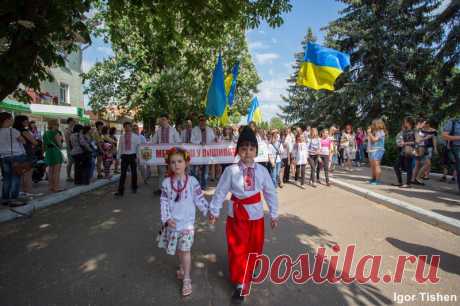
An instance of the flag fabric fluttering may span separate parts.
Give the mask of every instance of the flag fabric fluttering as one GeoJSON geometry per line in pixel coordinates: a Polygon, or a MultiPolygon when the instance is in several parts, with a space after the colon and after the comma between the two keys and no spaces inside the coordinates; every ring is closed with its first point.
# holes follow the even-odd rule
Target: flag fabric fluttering
{"type": "Polygon", "coordinates": [[[225,87],[227,98],[227,103],[223,114],[219,119],[221,127],[222,126],[224,126],[228,124],[229,119],[228,115],[229,109],[232,106],[235,95],[236,87],[237,83],[237,79],[239,71],[239,62],[237,62],[234,66],[232,70],[232,73],[228,75],[225,79],[225,87]]]}
{"type": "Polygon", "coordinates": [[[227,97],[225,89],[224,72],[221,53],[219,55],[218,60],[215,67],[213,74],[212,80],[207,94],[207,103],[205,113],[209,116],[215,116],[219,117],[222,116],[225,110],[227,102],[227,97]]]}
{"type": "Polygon", "coordinates": [[[348,54],[329,48],[327,48],[315,43],[308,43],[305,52],[304,62],[302,63],[297,80],[297,84],[309,87],[316,90],[325,89],[333,91],[335,89],[334,84],[339,75],[350,65],[350,57],[348,54]]]}
{"type": "Polygon", "coordinates": [[[259,102],[257,97],[254,97],[249,108],[248,109],[247,121],[248,125],[251,121],[253,121],[257,124],[263,123],[262,122],[262,115],[259,102]]]}
{"type": "Polygon", "coordinates": [[[231,107],[233,104],[236,89],[237,81],[239,70],[239,62],[237,62],[234,66],[232,70],[232,73],[228,75],[225,81],[225,86],[228,99],[228,105],[231,107]]]}

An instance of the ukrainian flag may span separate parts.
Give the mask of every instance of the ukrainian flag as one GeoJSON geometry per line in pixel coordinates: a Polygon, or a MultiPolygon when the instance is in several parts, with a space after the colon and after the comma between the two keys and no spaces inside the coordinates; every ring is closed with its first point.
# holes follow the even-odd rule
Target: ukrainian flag
{"type": "Polygon", "coordinates": [[[215,116],[219,117],[223,115],[227,102],[227,97],[225,89],[224,78],[224,72],[221,54],[219,54],[218,60],[215,67],[213,74],[212,80],[207,94],[207,103],[205,113],[210,116],[215,116]]]}
{"type": "Polygon", "coordinates": [[[228,116],[229,108],[230,107],[232,106],[235,95],[237,80],[238,75],[239,71],[239,62],[237,62],[234,66],[232,70],[232,73],[228,75],[225,79],[225,88],[228,101],[228,103],[225,108],[223,115],[222,115],[219,120],[222,127],[223,126],[227,125],[229,120],[228,116]]]}
{"type": "Polygon", "coordinates": [[[247,121],[248,125],[251,121],[253,121],[257,124],[263,123],[262,122],[262,116],[260,107],[259,102],[257,97],[254,97],[248,110],[247,121]]]}
{"type": "Polygon", "coordinates": [[[308,43],[305,53],[304,61],[300,69],[297,80],[297,84],[309,87],[316,90],[325,89],[333,91],[335,89],[334,84],[339,75],[350,65],[350,56],[347,54],[333,49],[327,48],[315,43],[308,43]]]}

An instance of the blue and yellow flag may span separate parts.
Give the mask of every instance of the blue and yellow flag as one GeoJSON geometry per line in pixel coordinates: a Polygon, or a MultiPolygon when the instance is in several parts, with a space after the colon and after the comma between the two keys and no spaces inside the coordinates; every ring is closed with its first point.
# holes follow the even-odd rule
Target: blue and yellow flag
{"type": "Polygon", "coordinates": [[[224,72],[221,54],[219,54],[218,60],[215,67],[213,74],[212,80],[207,94],[207,103],[205,113],[210,116],[215,116],[220,117],[224,112],[227,102],[227,97],[225,89],[224,78],[224,72]]]}
{"type": "Polygon", "coordinates": [[[300,69],[297,80],[297,84],[309,87],[316,90],[325,89],[333,91],[335,89],[334,84],[339,75],[350,65],[350,56],[347,54],[333,49],[327,48],[315,43],[308,43],[305,53],[304,61],[300,69]]]}
{"type": "Polygon", "coordinates": [[[225,80],[225,86],[228,99],[228,105],[231,107],[233,104],[236,89],[237,81],[239,70],[239,62],[237,62],[234,66],[232,70],[232,73],[227,76],[225,80]]]}
{"type": "Polygon", "coordinates": [[[235,95],[237,80],[239,69],[239,62],[237,62],[234,66],[232,70],[232,73],[228,75],[225,79],[225,88],[227,96],[227,101],[228,101],[223,114],[219,119],[221,127],[227,125],[229,120],[228,116],[229,108],[230,107],[232,106],[235,95]]]}
{"type": "Polygon", "coordinates": [[[262,116],[260,107],[259,102],[257,97],[254,97],[249,108],[248,109],[247,121],[248,125],[251,121],[253,121],[257,124],[260,124],[262,121],[262,116]]]}

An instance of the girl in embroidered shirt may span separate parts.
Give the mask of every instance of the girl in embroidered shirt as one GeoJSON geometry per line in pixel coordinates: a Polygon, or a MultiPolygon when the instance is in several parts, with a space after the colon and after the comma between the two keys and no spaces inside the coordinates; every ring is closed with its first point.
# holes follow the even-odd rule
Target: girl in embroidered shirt
{"type": "Polygon", "coordinates": [[[194,238],[195,206],[206,216],[209,206],[198,181],[192,176],[186,175],[186,168],[190,161],[190,157],[187,151],[180,148],[173,148],[167,151],[165,159],[169,169],[169,176],[163,180],[161,190],[160,205],[161,203],[161,221],[164,226],[161,233],[158,246],[165,249],[167,254],[174,255],[177,253],[180,263],[180,267],[176,274],[177,278],[183,280],[182,295],[185,296],[192,294],[192,289],[190,276],[191,264],[191,249],[194,238]]]}

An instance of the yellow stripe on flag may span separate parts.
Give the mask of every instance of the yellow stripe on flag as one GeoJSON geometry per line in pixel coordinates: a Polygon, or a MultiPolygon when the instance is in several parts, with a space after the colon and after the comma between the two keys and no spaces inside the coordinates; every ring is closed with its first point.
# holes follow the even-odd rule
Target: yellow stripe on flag
{"type": "Polygon", "coordinates": [[[310,62],[304,62],[301,67],[298,76],[297,80],[297,84],[309,87],[316,90],[325,89],[333,91],[335,89],[334,84],[337,78],[342,72],[342,71],[337,68],[324,66],[318,66],[310,62]]]}

